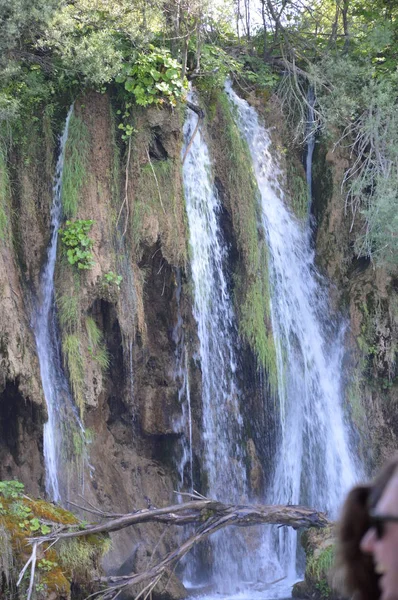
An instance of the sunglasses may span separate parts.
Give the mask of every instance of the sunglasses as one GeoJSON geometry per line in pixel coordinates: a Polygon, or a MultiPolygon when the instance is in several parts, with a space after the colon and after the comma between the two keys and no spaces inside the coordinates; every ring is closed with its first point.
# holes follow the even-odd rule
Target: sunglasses
{"type": "Polygon", "coordinates": [[[398,516],[374,514],[370,513],[369,518],[369,528],[374,528],[376,534],[377,540],[381,540],[385,534],[386,530],[386,524],[389,522],[398,522],[398,516]]]}

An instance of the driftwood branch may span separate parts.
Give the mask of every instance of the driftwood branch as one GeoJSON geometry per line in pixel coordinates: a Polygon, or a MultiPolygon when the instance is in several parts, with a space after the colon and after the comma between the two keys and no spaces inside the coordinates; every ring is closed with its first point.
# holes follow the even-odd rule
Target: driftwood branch
{"type": "Polygon", "coordinates": [[[323,513],[305,507],[292,505],[240,505],[224,504],[220,502],[208,499],[202,499],[161,508],[143,509],[110,519],[108,513],[106,522],[87,526],[83,529],[75,530],[71,529],[63,533],[51,533],[47,535],[31,539],[31,541],[40,543],[85,536],[93,534],[114,532],[136,524],[150,522],[161,522],[180,526],[190,524],[202,525],[210,519],[215,518],[220,519],[226,517],[225,525],[232,524],[239,526],[246,526],[262,524],[270,524],[293,527],[295,529],[309,527],[325,527],[329,522],[323,513]]]}
{"type": "Polygon", "coordinates": [[[203,119],[205,117],[205,113],[203,109],[200,107],[194,104],[189,101],[186,101],[186,104],[188,108],[189,108],[193,111],[198,115],[199,119],[203,119]]]}
{"type": "MultiPolygon", "coordinates": [[[[271,524],[281,526],[289,526],[295,529],[313,527],[323,528],[330,523],[324,514],[313,509],[301,506],[287,505],[240,505],[226,504],[206,498],[198,494],[192,494],[191,501],[162,508],[151,508],[139,510],[123,515],[112,515],[108,512],[102,515],[106,520],[101,523],[90,524],[83,529],[76,529],[77,526],[70,526],[65,530],[52,532],[47,535],[29,539],[33,546],[32,556],[34,555],[38,546],[44,543],[53,545],[62,540],[102,533],[111,533],[138,524],[150,522],[159,522],[169,525],[185,526],[189,524],[196,526],[196,531],[178,547],[169,553],[159,562],[141,573],[122,576],[102,577],[98,582],[101,586],[101,590],[91,596],[101,595],[104,600],[115,598],[124,589],[131,586],[144,586],[142,593],[152,589],[161,578],[168,575],[178,562],[199,542],[204,540],[217,531],[230,525],[244,527],[263,524],[271,524]]],[[[24,567],[24,573],[29,565],[34,564],[32,557],[24,567]]],[[[93,506],[89,512],[93,513],[93,506]]]]}
{"type": "Polygon", "coordinates": [[[199,128],[200,122],[204,119],[205,115],[205,113],[203,109],[189,101],[186,102],[188,108],[189,108],[193,111],[198,115],[198,119],[196,125],[196,126],[187,146],[182,160],[182,164],[184,164],[186,158],[189,152],[197,132],[199,128]]]}

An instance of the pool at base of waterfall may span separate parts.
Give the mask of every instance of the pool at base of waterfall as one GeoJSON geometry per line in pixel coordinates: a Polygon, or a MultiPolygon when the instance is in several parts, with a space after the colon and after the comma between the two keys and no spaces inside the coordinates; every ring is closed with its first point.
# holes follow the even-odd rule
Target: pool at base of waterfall
{"type": "Polygon", "coordinates": [[[196,586],[191,586],[186,582],[184,583],[189,595],[188,600],[195,598],[195,600],[291,600],[292,596],[292,588],[294,584],[302,578],[291,580],[284,578],[283,580],[271,583],[261,582],[242,582],[237,588],[236,592],[217,590],[212,585],[196,586]]]}

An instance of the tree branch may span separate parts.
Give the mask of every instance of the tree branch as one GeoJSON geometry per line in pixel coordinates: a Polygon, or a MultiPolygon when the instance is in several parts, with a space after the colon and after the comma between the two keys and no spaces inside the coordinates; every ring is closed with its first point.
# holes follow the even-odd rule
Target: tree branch
{"type": "Polygon", "coordinates": [[[54,544],[62,540],[102,533],[114,532],[138,524],[150,522],[160,522],[170,525],[184,526],[188,524],[197,526],[196,531],[180,545],[161,559],[157,564],[143,572],[122,576],[102,577],[98,582],[107,586],[91,596],[101,595],[104,600],[115,598],[125,588],[145,584],[144,590],[152,590],[154,582],[156,583],[176,565],[178,561],[190,551],[194,545],[204,540],[217,531],[229,525],[244,527],[262,524],[270,524],[282,526],[289,526],[295,529],[313,527],[324,528],[330,523],[324,513],[303,506],[287,505],[242,505],[226,504],[203,497],[196,493],[191,495],[192,501],[160,508],[141,509],[129,514],[112,516],[106,512],[106,522],[90,524],[83,529],[76,529],[77,525],[70,525],[67,531],[55,532],[28,540],[33,546],[32,555],[23,570],[23,574],[29,565],[33,563],[33,556],[40,544],[54,544]]]}

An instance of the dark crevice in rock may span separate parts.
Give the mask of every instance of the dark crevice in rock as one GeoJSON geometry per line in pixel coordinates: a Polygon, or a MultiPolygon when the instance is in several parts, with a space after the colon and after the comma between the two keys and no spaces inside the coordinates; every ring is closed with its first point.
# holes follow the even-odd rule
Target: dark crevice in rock
{"type": "Polygon", "coordinates": [[[162,132],[160,126],[156,126],[152,128],[152,133],[153,137],[149,145],[149,155],[151,159],[160,160],[168,160],[168,154],[163,144],[162,139],[162,132]]]}
{"type": "Polygon", "coordinates": [[[26,484],[28,490],[38,491],[37,484],[41,489],[43,481],[43,465],[42,461],[43,453],[43,415],[40,406],[23,397],[19,390],[18,381],[8,382],[0,396],[0,479],[18,478],[26,484]]]}

